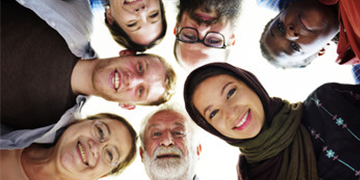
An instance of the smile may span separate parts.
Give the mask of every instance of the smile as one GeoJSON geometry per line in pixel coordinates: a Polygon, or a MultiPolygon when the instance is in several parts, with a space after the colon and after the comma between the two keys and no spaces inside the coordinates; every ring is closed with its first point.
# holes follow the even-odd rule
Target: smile
{"type": "Polygon", "coordinates": [[[111,79],[111,83],[114,89],[117,90],[119,89],[120,85],[120,75],[117,70],[115,70],[111,79]]]}
{"type": "Polygon", "coordinates": [[[249,123],[251,118],[252,117],[248,115],[250,115],[250,110],[248,110],[244,116],[236,122],[235,126],[231,129],[240,130],[241,130],[245,128],[249,123]]]}
{"type": "Polygon", "coordinates": [[[79,153],[80,151],[80,157],[81,157],[84,164],[88,166],[89,165],[87,157],[84,149],[86,148],[79,142],[77,143],[78,151],[79,153]]]}

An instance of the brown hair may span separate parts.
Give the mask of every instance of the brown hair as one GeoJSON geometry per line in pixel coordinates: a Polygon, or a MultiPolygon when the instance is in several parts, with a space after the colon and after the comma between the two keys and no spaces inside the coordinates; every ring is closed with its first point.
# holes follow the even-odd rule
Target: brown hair
{"type": "Polygon", "coordinates": [[[135,160],[136,155],[137,151],[136,142],[138,137],[136,132],[132,126],[128,121],[123,118],[119,116],[114,114],[105,113],[101,113],[99,114],[93,115],[86,118],[88,120],[94,120],[106,118],[117,120],[124,124],[128,130],[132,139],[132,141],[131,139],[132,145],[129,153],[123,161],[116,167],[109,172],[109,174],[119,174],[135,160]]]}
{"type": "MultiPolygon", "coordinates": [[[[159,0],[160,8],[162,23],[162,30],[159,36],[154,40],[148,44],[144,45],[133,42],[126,32],[121,28],[115,20],[114,21],[112,25],[110,25],[106,17],[106,11],[105,14],[105,23],[111,34],[114,40],[120,45],[128,49],[142,52],[146,50],[151,48],[156,45],[159,44],[164,37],[166,33],[167,26],[164,7],[162,0],[159,0]]],[[[110,4],[108,1],[108,5],[110,6],[110,4]]]]}
{"type": "Polygon", "coordinates": [[[139,54],[140,56],[145,55],[149,55],[153,57],[158,58],[160,62],[164,65],[165,71],[165,78],[164,85],[165,91],[162,97],[158,100],[150,103],[149,105],[159,105],[166,102],[170,100],[170,99],[175,93],[176,84],[177,78],[176,74],[172,67],[165,59],[160,56],[153,54],[139,54]]]}

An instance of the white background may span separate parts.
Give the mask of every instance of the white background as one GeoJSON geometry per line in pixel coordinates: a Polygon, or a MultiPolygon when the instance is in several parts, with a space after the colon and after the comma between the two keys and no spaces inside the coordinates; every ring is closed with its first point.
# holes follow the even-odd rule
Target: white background
{"type": "MultiPolygon", "coordinates": [[[[265,25],[276,13],[263,8],[257,7],[255,0],[244,0],[240,18],[237,24],[236,39],[236,43],[231,52],[229,63],[253,72],[258,78],[271,96],[277,96],[292,102],[303,101],[317,87],[326,82],[337,82],[353,84],[353,80],[350,66],[340,66],[335,63],[336,55],[336,46],[332,43],[324,56],[315,60],[312,64],[305,68],[288,70],[278,69],[269,64],[266,60],[262,58],[259,46],[259,39],[265,25]]],[[[197,172],[201,180],[237,180],[236,168],[239,152],[238,148],[232,147],[219,139],[201,130],[200,136],[202,147],[202,154],[201,154],[197,172]]],[[[183,84],[187,74],[176,62],[173,53],[173,46],[175,38],[173,31],[175,24],[177,12],[175,0],[168,0],[164,2],[168,27],[166,35],[164,39],[160,44],[146,52],[157,54],[163,57],[172,65],[178,75],[177,92],[171,100],[183,104],[182,92],[183,90],[183,84]]],[[[85,106],[83,110],[84,116],[101,112],[108,112],[117,114],[126,118],[138,132],[140,123],[146,114],[156,109],[156,107],[142,107],[138,106],[135,110],[129,111],[123,110],[117,106],[117,103],[108,102],[96,97],[92,97],[85,106]]],[[[118,46],[112,39],[103,22],[104,14],[100,12],[96,13],[95,26],[95,31],[91,42],[101,58],[117,56],[122,47],[118,46]]],[[[148,180],[139,154],[134,162],[121,175],[102,178],[108,180],[120,179],[125,180],[148,180]]]]}

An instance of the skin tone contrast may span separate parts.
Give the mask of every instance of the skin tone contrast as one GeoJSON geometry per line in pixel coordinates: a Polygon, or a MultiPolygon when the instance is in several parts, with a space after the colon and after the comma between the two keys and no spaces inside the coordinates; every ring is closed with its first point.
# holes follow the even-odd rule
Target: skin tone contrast
{"type": "Polygon", "coordinates": [[[247,139],[255,137],[260,131],[264,123],[264,112],[262,104],[257,94],[244,83],[228,75],[216,75],[205,80],[198,86],[194,93],[193,102],[196,108],[205,119],[208,122],[217,130],[225,136],[236,139],[247,139]],[[213,89],[210,92],[209,89],[213,89]]]}
{"type": "Polygon", "coordinates": [[[322,4],[317,1],[310,1],[306,0],[291,4],[284,10],[280,14],[269,26],[265,33],[264,39],[262,40],[266,47],[270,51],[270,55],[275,59],[283,64],[295,65],[296,64],[316,53],[324,47],[339,31],[339,24],[337,18],[337,14],[331,6],[327,6],[322,4]]]}

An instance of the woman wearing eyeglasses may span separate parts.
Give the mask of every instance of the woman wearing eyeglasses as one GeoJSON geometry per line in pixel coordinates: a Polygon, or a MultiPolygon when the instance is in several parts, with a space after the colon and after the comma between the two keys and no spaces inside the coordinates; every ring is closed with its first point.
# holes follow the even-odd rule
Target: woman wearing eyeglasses
{"type": "Polygon", "coordinates": [[[99,114],[80,120],[67,127],[58,140],[54,144],[48,145],[34,143],[25,148],[10,150],[1,150],[1,175],[0,179],[10,179],[15,180],[34,179],[38,180],[45,179],[97,179],[111,174],[118,173],[125,169],[128,165],[132,163],[135,158],[136,152],[136,133],[130,124],[124,119],[118,116],[110,114],[99,114]]]}

